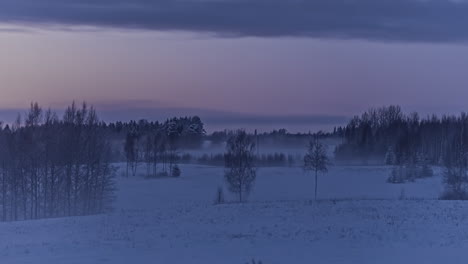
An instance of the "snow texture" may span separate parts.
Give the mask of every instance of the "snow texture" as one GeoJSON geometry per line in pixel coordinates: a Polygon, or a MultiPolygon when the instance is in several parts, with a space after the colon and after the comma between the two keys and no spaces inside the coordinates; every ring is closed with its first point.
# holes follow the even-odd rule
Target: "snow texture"
{"type": "Polygon", "coordinates": [[[465,263],[468,256],[468,204],[461,201],[440,201],[436,199],[442,190],[440,171],[435,177],[404,184],[387,184],[390,167],[334,167],[325,175],[319,175],[319,201],[313,201],[313,177],[299,168],[263,168],[258,171],[258,178],[248,202],[243,204],[233,203],[236,198],[225,190],[227,204],[215,205],[214,201],[218,187],[223,185],[223,168],[192,165],[181,166],[182,174],[181,178],[170,178],[146,180],[139,177],[131,178],[117,177],[118,188],[114,211],[104,215],[5,223],[0,223],[0,263],[45,263],[50,264],[81,263],[214,263],[243,264],[253,259],[260,260],[265,264],[314,263],[465,263]]]}

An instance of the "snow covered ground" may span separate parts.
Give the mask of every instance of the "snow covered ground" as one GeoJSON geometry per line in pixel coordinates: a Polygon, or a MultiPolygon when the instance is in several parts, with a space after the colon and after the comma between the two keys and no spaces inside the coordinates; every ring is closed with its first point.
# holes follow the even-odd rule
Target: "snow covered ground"
{"type": "MultiPolygon", "coordinates": [[[[183,177],[151,180],[118,177],[116,198],[114,211],[104,215],[6,223],[0,223],[0,263],[45,263],[49,264],[80,263],[212,263],[244,264],[252,259],[260,260],[265,264],[312,263],[465,263],[468,256],[468,203],[459,201],[440,201],[436,200],[442,189],[440,176],[411,183],[394,185],[385,183],[390,168],[380,167],[335,167],[319,178],[319,202],[311,201],[313,194],[313,176],[304,173],[300,168],[262,168],[249,202],[244,204],[230,203],[215,206],[213,202],[217,186],[224,186],[222,168],[192,165],[182,166],[183,177]]],[[[236,197],[225,192],[227,200],[234,201],[236,197]]]]}

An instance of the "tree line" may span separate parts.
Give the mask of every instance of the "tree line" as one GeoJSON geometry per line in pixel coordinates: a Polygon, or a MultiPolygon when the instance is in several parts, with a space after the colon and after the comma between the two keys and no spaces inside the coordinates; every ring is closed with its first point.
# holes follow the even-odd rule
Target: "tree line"
{"type": "Polygon", "coordinates": [[[109,209],[113,197],[115,168],[111,166],[111,148],[95,110],[93,107],[88,107],[85,102],[80,108],[74,103],[66,109],[62,119],[50,109],[45,111],[35,102],[24,116],[19,115],[13,125],[0,125],[0,220],[9,221],[54,217],[95,214],[103,212],[109,209]]]}
{"type": "Polygon", "coordinates": [[[152,125],[148,122],[130,128],[126,135],[124,143],[124,150],[126,162],[126,172],[127,178],[131,172],[131,175],[136,176],[140,164],[145,164],[146,170],[146,177],[158,177],[171,176],[176,177],[180,176],[181,171],[177,163],[180,159],[178,151],[181,147],[188,148],[197,146],[201,146],[205,132],[203,123],[199,117],[195,116],[193,117],[176,118],[168,119],[164,124],[154,123],[152,125]]]}
{"type": "MultiPolygon", "coordinates": [[[[254,158],[257,167],[292,167],[298,165],[302,162],[302,158],[300,154],[295,155],[286,153],[278,152],[268,153],[256,154],[254,158]]],[[[204,154],[200,156],[196,157],[190,154],[186,153],[185,154],[178,156],[177,160],[184,163],[193,163],[205,165],[216,166],[225,166],[225,158],[223,153],[211,154],[204,154]]]]}
{"type": "Polygon", "coordinates": [[[463,138],[468,140],[468,134],[462,130],[468,125],[468,117],[466,113],[462,113],[458,116],[452,115],[445,115],[441,117],[434,115],[421,119],[418,113],[404,114],[399,106],[390,106],[388,107],[374,108],[365,112],[360,116],[356,116],[344,127],[339,129],[338,132],[343,139],[343,143],[336,148],[335,153],[336,160],[345,160],[357,158],[363,161],[376,160],[386,163],[390,165],[410,163],[415,163],[423,161],[433,165],[443,165],[446,159],[449,158],[450,151],[447,151],[461,133],[463,138]]]}
{"type": "MultiPolygon", "coordinates": [[[[333,132],[326,132],[320,131],[312,134],[311,132],[303,133],[292,133],[283,128],[284,129],[277,129],[267,132],[256,132],[251,134],[254,138],[255,143],[257,146],[262,148],[270,146],[289,148],[298,147],[302,147],[305,145],[307,145],[311,137],[317,137],[321,139],[330,138],[335,138],[339,137],[338,129],[341,128],[335,128],[333,132]]],[[[229,138],[230,138],[238,132],[235,130],[225,130],[223,131],[215,131],[205,137],[208,140],[214,145],[220,145],[227,142],[229,138]]]]}
{"type": "Polygon", "coordinates": [[[381,163],[394,166],[388,182],[398,183],[422,177],[430,177],[433,173],[430,165],[444,166],[444,182],[447,188],[441,198],[448,199],[468,199],[468,114],[463,112],[458,115],[444,115],[440,117],[433,115],[421,119],[418,113],[404,114],[398,105],[368,110],[360,116],[355,116],[345,128],[340,128],[338,132],[343,138],[343,143],[335,149],[335,158],[340,161],[358,158],[364,161],[377,160],[381,163]]]}

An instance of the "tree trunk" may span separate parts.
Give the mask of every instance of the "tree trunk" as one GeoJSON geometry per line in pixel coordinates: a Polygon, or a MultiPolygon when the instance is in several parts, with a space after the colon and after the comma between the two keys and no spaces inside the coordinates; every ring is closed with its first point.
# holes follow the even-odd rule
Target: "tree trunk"
{"type": "Polygon", "coordinates": [[[318,173],[319,172],[315,171],[315,200],[317,200],[317,192],[318,178],[318,173]]]}
{"type": "Polygon", "coordinates": [[[126,176],[128,179],[129,175],[129,162],[127,158],[126,169],[126,176]]]}

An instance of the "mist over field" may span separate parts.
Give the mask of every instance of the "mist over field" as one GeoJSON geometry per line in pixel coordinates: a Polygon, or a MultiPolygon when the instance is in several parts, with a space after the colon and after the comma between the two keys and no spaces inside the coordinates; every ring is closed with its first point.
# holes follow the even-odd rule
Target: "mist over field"
{"type": "Polygon", "coordinates": [[[468,45],[468,2],[464,0],[53,0],[0,0],[0,264],[128,264],[195,264],[378,263],[466,263],[468,258],[468,103],[468,45]]]}

